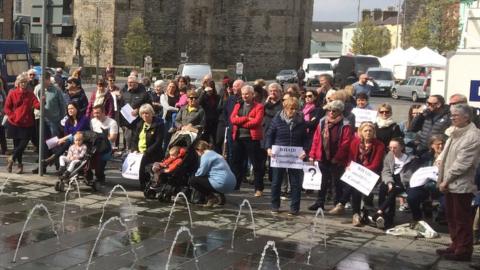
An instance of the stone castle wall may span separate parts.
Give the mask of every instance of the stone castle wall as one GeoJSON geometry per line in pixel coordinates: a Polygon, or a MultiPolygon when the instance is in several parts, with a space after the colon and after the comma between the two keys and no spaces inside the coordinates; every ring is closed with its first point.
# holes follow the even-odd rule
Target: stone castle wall
{"type": "MultiPolygon", "coordinates": [[[[102,27],[109,42],[109,46],[101,58],[102,67],[111,61],[116,65],[127,65],[122,46],[122,40],[126,35],[130,20],[140,15],[144,20],[147,31],[151,34],[153,51],[152,56],[154,62],[162,67],[175,67],[180,63],[180,52],[187,52],[190,62],[210,63],[213,68],[223,69],[240,61],[240,54],[244,54],[246,78],[263,77],[271,77],[281,69],[299,67],[304,58],[308,56],[310,44],[310,31],[312,18],[313,0],[294,1],[290,0],[157,0],[103,0],[104,6],[102,10],[102,27]]],[[[95,1],[77,1],[74,5],[74,16],[77,33],[83,33],[96,19],[95,1]]],[[[70,47],[66,54],[73,49],[73,36],[70,47]]]]}

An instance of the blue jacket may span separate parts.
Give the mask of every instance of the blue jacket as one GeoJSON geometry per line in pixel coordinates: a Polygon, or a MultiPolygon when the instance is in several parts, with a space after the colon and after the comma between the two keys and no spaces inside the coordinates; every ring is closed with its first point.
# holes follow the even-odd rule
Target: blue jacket
{"type": "Polygon", "coordinates": [[[287,146],[291,146],[302,147],[307,153],[308,147],[308,143],[306,131],[306,125],[304,121],[302,113],[297,113],[294,117],[290,126],[281,118],[279,111],[272,120],[269,128],[267,132],[265,145],[266,149],[272,148],[272,145],[287,146]]]}
{"type": "Polygon", "coordinates": [[[236,183],[236,179],[230,168],[228,164],[223,157],[212,150],[208,150],[202,155],[200,159],[200,164],[195,176],[207,176],[210,184],[217,191],[221,193],[228,193],[233,191],[235,187],[236,183]]]}

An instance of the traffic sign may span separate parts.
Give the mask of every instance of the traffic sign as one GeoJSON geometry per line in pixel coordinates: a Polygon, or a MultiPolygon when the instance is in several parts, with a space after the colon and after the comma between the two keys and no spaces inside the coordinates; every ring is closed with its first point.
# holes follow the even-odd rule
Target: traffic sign
{"type": "Polygon", "coordinates": [[[237,62],[236,65],[236,74],[239,75],[243,75],[244,69],[244,64],[241,62],[237,62]]]}

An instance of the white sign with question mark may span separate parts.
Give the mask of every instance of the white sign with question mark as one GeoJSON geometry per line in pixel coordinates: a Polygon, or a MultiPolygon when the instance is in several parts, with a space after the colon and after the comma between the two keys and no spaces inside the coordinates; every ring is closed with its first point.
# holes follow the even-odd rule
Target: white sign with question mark
{"type": "Polygon", "coordinates": [[[303,172],[304,170],[304,177],[302,187],[307,190],[319,190],[321,189],[322,179],[322,174],[319,168],[318,163],[319,162],[315,162],[313,165],[310,163],[304,163],[303,172]]]}

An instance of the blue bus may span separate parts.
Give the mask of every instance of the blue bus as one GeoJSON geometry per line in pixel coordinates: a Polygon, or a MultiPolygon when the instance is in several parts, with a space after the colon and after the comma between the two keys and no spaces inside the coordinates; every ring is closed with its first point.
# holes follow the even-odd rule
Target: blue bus
{"type": "Polygon", "coordinates": [[[13,88],[17,76],[23,72],[28,71],[33,65],[33,60],[31,56],[29,46],[27,42],[23,40],[0,40],[0,61],[1,65],[0,70],[0,74],[4,83],[6,82],[7,86],[5,90],[13,88]]]}

